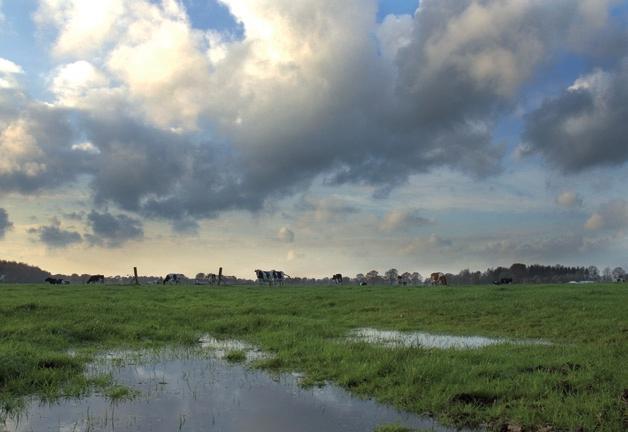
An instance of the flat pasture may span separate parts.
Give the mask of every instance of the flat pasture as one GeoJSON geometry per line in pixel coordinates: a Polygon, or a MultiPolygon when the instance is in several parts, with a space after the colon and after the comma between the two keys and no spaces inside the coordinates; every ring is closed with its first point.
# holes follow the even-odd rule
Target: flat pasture
{"type": "Polygon", "coordinates": [[[359,396],[373,398],[406,411],[432,416],[445,425],[517,430],[574,430],[619,431],[628,428],[628,284],[464,286],[438,287],[384,286],[201,286],[23,285],[1,284],[0,289],[0,408],[4,413],[19,409],[22,398],[33,395],[46,399],[83,396],[91,391],[112,391],[117,384],[84,376],[85,367],[97,353],[114,349],[137,349],[196,345],[203,335],[241,340],[257,345],[272,356],[258,360],[253,366],[271,371],[298,371],[304,373],[303,386],[332,382],[359,396]],[[363,328],[460,336],[472,336],[548,342],[542,344],[508,343],[465,349],[447,349],[416,346],[387,346],[348,339],[352,331],[363,328]]]}

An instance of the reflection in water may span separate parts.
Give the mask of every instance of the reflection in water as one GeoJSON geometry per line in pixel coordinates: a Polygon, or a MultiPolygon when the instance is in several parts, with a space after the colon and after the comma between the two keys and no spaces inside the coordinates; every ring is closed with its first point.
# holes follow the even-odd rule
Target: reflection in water
{"type": "Polygon", "coordinates": [[[30,406],[20,417],[9,419],[4,426],[9,432],[28,431],[219,431],[224,432],[263,431],[329,431],[358,432],[371,431],[379,424],[396,423],[415,428],[444,429],[431,420],[400,412],[370,400],[362,400],[351,397],[348,393],[334,386],[306,389],[299,387],[297,376],[292,374],[273,376],[249,368],[244,365],[233,365],[205,352],[182,355],[179,350],[171,354],[136,354],[120,358],[123,353],[115,353],[90,366],[89,374],[111,372],[116,383],[134,388],[141,393],[135,399],[112,402],[102,395],[93,395],[81,399],[65,400],[52,404],[41,404],[33,400],[30,406]]]}
{"type": "Polygon", "coordinates": [[[405,332],[381,330],[370,328],[359,328],[352,330],[349,334],[349,340],[357,342],[366,342],[391,347],[416,347],[420,348],[457,349],[468,349],[479,348],[492,345],[503,344],[546,345],[552,345],[549,342],[540,340],[515,340],[503,338],[492,338],[476,336],[460,336],[440,335],[421,332],[405,332]]]}

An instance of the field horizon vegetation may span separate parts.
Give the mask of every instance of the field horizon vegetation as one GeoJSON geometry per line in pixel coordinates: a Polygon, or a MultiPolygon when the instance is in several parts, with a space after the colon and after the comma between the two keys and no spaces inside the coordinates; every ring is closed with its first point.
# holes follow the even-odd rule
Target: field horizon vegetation
{"type": "MultiPolygon", "coordinates": [[[[589,284],[422,287],[404,286],[225,286],[217,287],[187,285],[151,286],[0,284],[0,417],[19,410],[30,395],[46,400],[64,397],[79,397],[95,390],[112,396],[129,394],[107,378],[86,378],[84,367],[100,353],[114,349],[138,349],[196,345],[202,335],[237,339],[257,345],[272,356],[252,364],[272,372],[297,371],[304,373],[304,386],[331,382],[361,397],[370,397],[408,412],[432,416],[444,425],[495,430],[618,431],[628,428],[628,284],[589,284]],[[363,342],[350,342],[345,338],[351,330],[364,327],[391,330],[548,341],[550,345],[503,344],[474,349],[427,349],[419,347],[385,347],[363,342]]],[[[233,353],[231,361],[242,360],[243,353],[233,353]]]]}

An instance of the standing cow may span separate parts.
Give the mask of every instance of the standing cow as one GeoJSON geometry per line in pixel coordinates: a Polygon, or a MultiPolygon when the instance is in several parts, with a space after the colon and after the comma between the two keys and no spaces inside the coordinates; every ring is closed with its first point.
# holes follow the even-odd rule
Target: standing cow
{"type": "Polygon", "coordinates": [[[446,276],[444,273],[440,272],[434,272],[436,273],[431,273],[430,277],[430,281],[431,285],[441,285],[446,286],[448,285],[446,276]]]}
{"type": "Polygon", "coordinates": [[[86,283],[88,284],[95,283],[104,283],[105,279],[104,275],[94,275],[90,276],[86,283]]]}
{"type": "Polygon", "coordinates": [[[64,282],[65,281],[61,278],[55,278],[49,277],[45,279],[45,282],[55,285],[58,284],[63,284],[64,282]]]}
{"type": "Polygon", "coordinates": [[[272,271],[265,271],[257,269],[255,271],[257,279],[257,283],[264,284],[268,283],[269,286],[275,283],[279,285],[283,285],[285,279],[290,277],[282,271],[270,270],[272,271]]]}
{"type": "Polygon", "coordinates": [[[343,282],[343,278],[342,274],[334,274],[332,278],[332,281],[337,284],[342,284],[343,282]]]}

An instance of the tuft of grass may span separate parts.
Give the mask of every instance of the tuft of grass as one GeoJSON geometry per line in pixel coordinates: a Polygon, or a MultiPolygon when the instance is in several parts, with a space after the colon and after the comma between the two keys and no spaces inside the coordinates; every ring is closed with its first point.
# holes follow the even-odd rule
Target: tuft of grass
{"type": "Polygon", "coordinates": [[[394,424],[389,424],[385,425],[381,425],[375,428],[374,432],[420,432],[419,430],[413,429],[408,428],[400,425],[394,424]]]}
{"type": "Polygon", "coordinates": [[[115,402],[132,399],[137,396],[138,392],[125,386],[117,385],[113,385],[105,389],[104,395],[113,402],[115,402]]]}
{"type": "MultiPolygon", "coordinates": [[[[85,367],[98,352],[121,349],[157,349],[169,346],[194,347],[201,334],[244,340],[273,355],[253,363],[272,372],[301,371],[308,386],[332,381],[358,396],[369,397],[413,413],[429,413],[448,426],[484,426],[497,430],[506,425],[517,425],[528,431],[550,426],[556,430],[590,430],[614,432],[623,429],[627,410],[628,368],[624,367],[628,352],[628,284],[566,285],[535,285],[448,287],[345,286],[221,287],[210,289],[198,286],[65,286],[1,284],[0,289],[0,419],[7,411],[20,409],[22,398],[33,395],[45,399],[83,395],[95,388],[105,392],[113,385],[106,377],[86,378],[85,367]],[[347,342],[345,337],[351,329],[360,327],[519,339],[545,339],[554,345],[498,345],[472,350],[446,350],[411,348],[386,348],[369,344],[347,342]]],[[[111,390],[114,397],[123,395],[123,390],[111,390]]]]}
{"type": "Polygon", "coordinates": [[[240,363],[246,361],[247,355],[246,357],[246,353],[242,350],[233,350],[228,352],[225,356],[226,360],[232,363],[240,363]]]}

